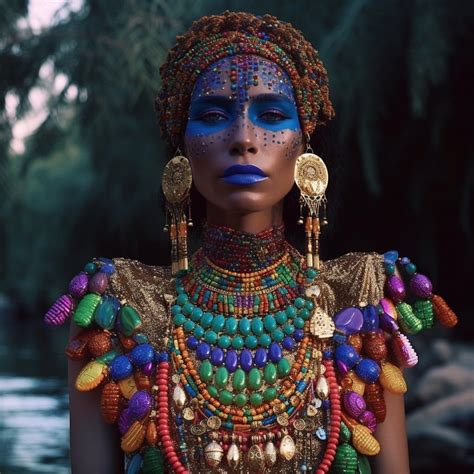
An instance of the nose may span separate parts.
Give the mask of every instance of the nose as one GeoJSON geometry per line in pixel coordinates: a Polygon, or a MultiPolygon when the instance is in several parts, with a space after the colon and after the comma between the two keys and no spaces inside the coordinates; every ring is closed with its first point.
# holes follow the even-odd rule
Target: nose
{"type": "Polygon", "coordinates": [[[237,118],[234,125],[231,130],[230,153],[231,156],[244,156],[248,154],[254,155],[257,154],[258,150],[254,128],[247,115],[247,113],[243,113],[237,118]]]}

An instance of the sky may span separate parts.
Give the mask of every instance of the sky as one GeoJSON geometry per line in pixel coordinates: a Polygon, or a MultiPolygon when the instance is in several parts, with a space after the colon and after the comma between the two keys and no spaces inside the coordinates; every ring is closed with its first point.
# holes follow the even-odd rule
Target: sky
{"type": "MultiPolygon", "coordinates": [[[[67,77],[61,74],[54,74],[53,63],[45,63],[40,70],[40,77],[45,87],[36,87],[31,90],[29,97],[31,105],[31,111],[19,121],[15,118],[18,99],[14,94],[9,93],[6,97],[6,109],[7,115],[13,125],[12,130],[13,138],[10,144],[12,151],[16,154],[20,154],[25,150],[24,142],[27,137],[31,135],[47,116],[46,106],[49,94],[46,89],[60,92],[67,82],[67,77]]],[[[73,11],[80,10],[84,0],[29,0],[28,16],[19,20],[19,27],[30,27],[34,32],[38,32],[43,28],[49,26],[59,19],[64,18],[68,10],[63,11],[55,19],[55,13],[64,6],[73,11]]],[[[73,98],[77,93],[77,89],[74,85],[68,91],[69,97],[73,98]]]]}

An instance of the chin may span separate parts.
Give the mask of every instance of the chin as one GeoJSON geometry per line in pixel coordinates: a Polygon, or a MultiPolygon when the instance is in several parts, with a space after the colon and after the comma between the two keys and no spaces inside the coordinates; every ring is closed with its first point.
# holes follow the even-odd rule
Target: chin
{"type": "Polygon", "coordinates": [[[261,193],[249,190],[243,190],[241,191],[233,192],[226,195],[225,198],[213,203],[217,208],[222,210],[223,212],[235,214],[244,214],[254,212],[259,212],[271,207],[273,203],[269,201],[268,197],[261,193]]]}

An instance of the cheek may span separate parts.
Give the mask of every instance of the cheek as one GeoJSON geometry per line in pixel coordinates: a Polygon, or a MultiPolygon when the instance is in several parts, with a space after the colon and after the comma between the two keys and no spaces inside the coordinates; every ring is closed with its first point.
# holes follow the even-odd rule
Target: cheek
{"type": "Polygon", "coordinates": [[[301,132],[296,133],[287,130],[285,131],[273,132],[263,131],[263,145],[266,153],[270,154],[275,157],[282,166],[286,166],[290,162],[294,162],[299,154],[301,153],[303,141],[301,132]]]}

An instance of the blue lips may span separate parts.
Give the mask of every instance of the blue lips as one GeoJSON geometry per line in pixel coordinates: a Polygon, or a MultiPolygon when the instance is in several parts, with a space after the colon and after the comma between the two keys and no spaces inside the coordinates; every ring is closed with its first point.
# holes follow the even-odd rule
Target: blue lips
{"type": "Polygon", "coordinates": [[[223,179],[226,183],[236,185],[251,185],[267,179],[267,175],[259,168],[253,165],[233,165],[226,169],[223,175],[223,179]]]}

